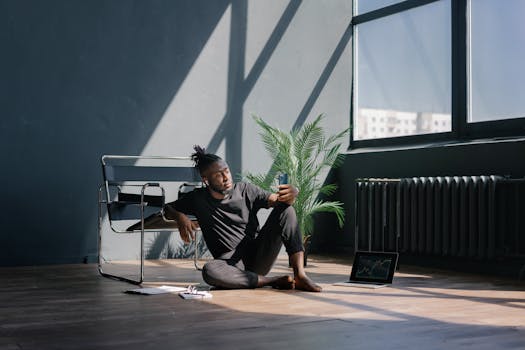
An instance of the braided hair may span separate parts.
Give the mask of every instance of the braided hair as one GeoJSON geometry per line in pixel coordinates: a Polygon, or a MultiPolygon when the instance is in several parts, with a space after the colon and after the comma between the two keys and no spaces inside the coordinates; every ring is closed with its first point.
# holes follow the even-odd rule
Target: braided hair
{"type": "Polygon", "coordinates": [[[190,156],[193,161],[196,169],[198,169],[201,176],[205,170],[212,164],[218,161],[223,159],[215,154],[206,153],[206,149],[198,145],[193,146],[195,152],[190,156]]]}

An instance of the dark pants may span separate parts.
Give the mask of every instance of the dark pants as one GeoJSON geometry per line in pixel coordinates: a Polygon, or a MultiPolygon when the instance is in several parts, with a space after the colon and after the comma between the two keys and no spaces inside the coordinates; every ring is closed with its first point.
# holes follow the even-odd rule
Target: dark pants
{"type": "Polygon", "coordinates": [[[255,239],[246,239],[232,252],[205,264],[202,271],[204,281],[208,284],[216,287],[230,289],[253,288],[257,287],[258,275],[266,275],[271,269],[276,260],[282,246],[284,243],[287,253],[290,255],[304,250],[302,242],[302,236],[298,226],[296,214],[293,207],[280,204],[273,209],[265,224],[255,239]]]}

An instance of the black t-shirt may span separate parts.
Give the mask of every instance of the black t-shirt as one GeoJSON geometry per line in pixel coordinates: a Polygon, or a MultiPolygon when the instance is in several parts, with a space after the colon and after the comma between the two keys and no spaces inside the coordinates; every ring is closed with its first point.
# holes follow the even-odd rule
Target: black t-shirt
{"type": "Polygon", "coordinates": [[[262,208],[268,208],[268,200],[270,193],[252,184],[240,182],[235,183],[229,197],[222,200],[214,199],[206,188],[199,188],[185,195],[176,201],[168,204],[178,211],[196,217],[202,230],[206,244],[213,256],[217,258],[228,252],[234,250],[245,237],[254,238],[259,230],[259,224],[256,213],[262,208]]]}

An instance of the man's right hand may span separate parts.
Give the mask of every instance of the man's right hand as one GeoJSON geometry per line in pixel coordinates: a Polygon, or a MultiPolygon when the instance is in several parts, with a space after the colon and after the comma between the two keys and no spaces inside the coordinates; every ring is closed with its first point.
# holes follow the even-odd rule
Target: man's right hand
{"type": "Polygon", "coordinates": [[[198,226],[196,222],[190,220],[188,216],[182,213],[178,212],[174,217],[177,222],[181,239],[186,243],[190,243],[190,241],[195,239],[195,233],[198,228],[198,226]]]}
{"type": "Polygon", "coordinates": [[[188,216],[181,212],[175,210],[169,205],[164,206],[164,213],[165,217],[169,220],[176,220],[178,228],[181,239],[186,243],[190,243],[190,241],[195,239],[195,232],[198,228],[198,224],[195,222],[190,220],[188,216]]]}

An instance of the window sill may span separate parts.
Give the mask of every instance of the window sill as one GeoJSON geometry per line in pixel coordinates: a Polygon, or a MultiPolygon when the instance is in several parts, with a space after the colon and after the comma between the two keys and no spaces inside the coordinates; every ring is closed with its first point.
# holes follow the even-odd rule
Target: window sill
{"type": "Polygon", "coordinates": [[[498,137],[496,138],[488,138],[469,140],[457,140],[441,142],[431,142],[414,144],[410,145],[388,146],[364,147],[346,150],[345,154],[353,154],[374,153],[395,151],[399,151],[420,149],[433,148],[456,147],[485,144],[494,144],[518,142],[525,142],[525,137],[498,137]]]}

